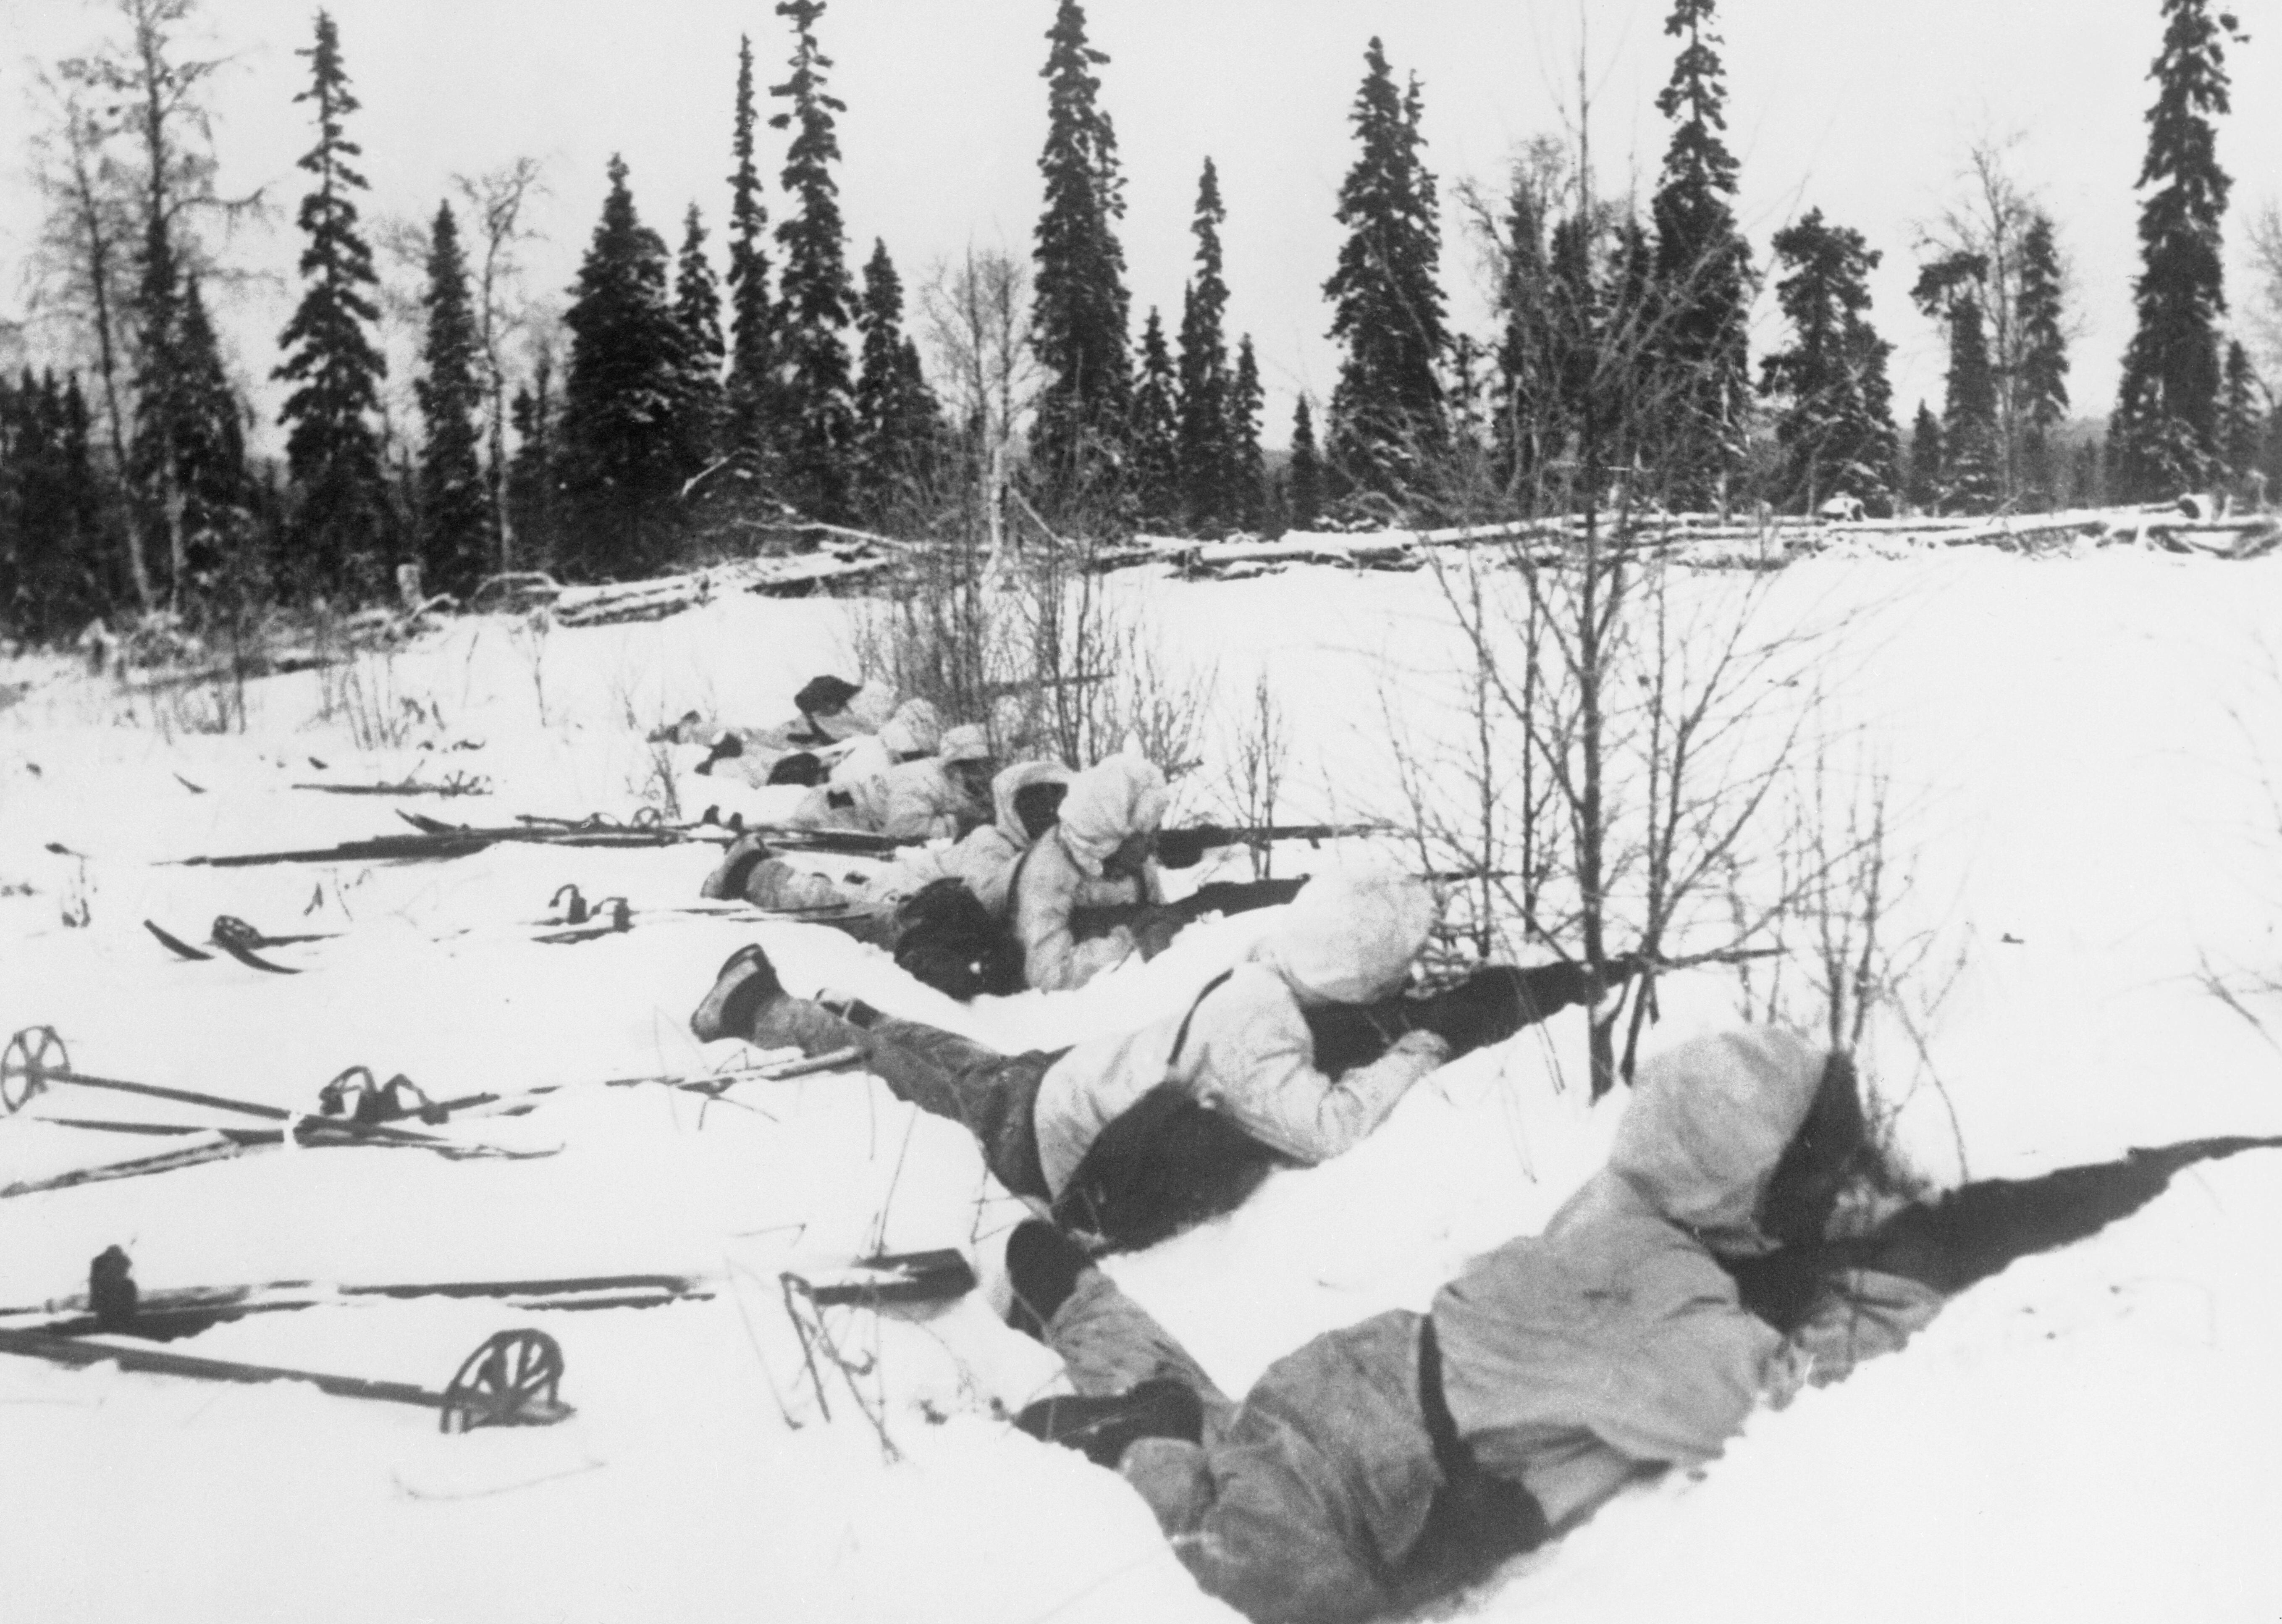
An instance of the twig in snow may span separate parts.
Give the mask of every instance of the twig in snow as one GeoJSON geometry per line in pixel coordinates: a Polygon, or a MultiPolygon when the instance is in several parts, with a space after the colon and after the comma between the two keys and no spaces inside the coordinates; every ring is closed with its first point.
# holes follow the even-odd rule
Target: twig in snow
{"type": "MultiPolygon", "coordinates": [[[[750,1347],[773,1402],[789,1430],[800,1430],[802,1425],[792,1414],[773,1379],[767,1360],[761,1348],[757,1330],[751,1320],[741,1292],[737,1291],[732,1278],[730,1294],[734,1301],[750,1347]]],[[[758,1283],[760,1278],[736,1261],[725,1256],[725,1273],[731,1277],[742,1272],[758,1283]]]]}
{"type": "Polygon", "coordinates": [[[439,1493],[422,1490],[406,1483],[397,1472],[391,1472],[392,1483],[398,1494],[411,1500],[425,1503],[447,1503],[493,1497],[584,1474],[605,1467],[608,1462],[591,1460],[583,1465],[516,1482],[487,1488],[455,1493],[439,1493]]]}

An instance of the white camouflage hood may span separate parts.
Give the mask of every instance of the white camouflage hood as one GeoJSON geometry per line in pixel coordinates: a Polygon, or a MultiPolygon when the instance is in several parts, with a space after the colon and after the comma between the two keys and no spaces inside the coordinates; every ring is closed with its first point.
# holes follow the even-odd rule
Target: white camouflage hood
{"type": "Polygon", "coordinates": [[[1107,859],[1128,836],[1158,829],[1171,800],[1163,773],[1153,764],[1132,756],[1114,756],[1074,776],[1060,810],[1059,836],[1074,861],[1087,874],[1098,878],[1107,859]]]}
{"type": "Polygon", "coordinates": [[[992,788],[996,828],[1019,850],[1027,848],[1032,841],[1016,807],[1015,797],[1021,789],[1036,783],[1070,784],[1073,774],[1060,762],[1040,760],[1013,764],[999,771],[993,778],[992,788]]]}
{"type": "Polygon", "coordinates": [[[1273,965],[1305,1003],[1370,1003],[1399,990],[1440,918],[1440,904],[1425,883],[1407,875],[1331,875],[1314,878],[1299,891],[1284,921],[1259,948],[1257,956],[1273,965]]]}
{"type": "Polygon", "coordinates": [[[1689,1040],[1641,1066],[1608,1164],[1669,1219],[1696,1232],[1705,1245],[1733,1256],[1771,1251],[1775,1244],[1758,1228],[1757,1216],[1770,1177],[1814,1104],[1828,1054],[1789,1031],[1757,1026],[1689,1040]]]}

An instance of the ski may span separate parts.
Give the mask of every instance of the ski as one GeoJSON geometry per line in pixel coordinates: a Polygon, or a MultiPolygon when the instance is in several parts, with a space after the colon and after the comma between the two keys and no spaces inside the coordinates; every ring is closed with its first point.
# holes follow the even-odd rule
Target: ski
{"type": "Polygon", "coordinates": [[[169,933],[147,918],[144,922],[145,929],[162,944],[182,959],[192,961],[211,961],[213,954],[192,946],[169,933]]]}
{"type": "Polygon", "coordinates": [[[407,1383],[195,1356],[35,1331],[0,1329],[0,1353],[78,1367],[113,1363],[123,1371],[229,1383],[306,1382],[331,1395],[438,1410],[440,1431],[453,1434],[491,1425],[552,1425],[574,1413],[558,1396],[563,1362],[559,1345],[543,1333],[524,1330],[497,1333],[464,1359],[449,1384],[439,1392],[407,1383]]]}
{"type": "Polygon", "coordinates": [[[490,1300],[517,1309],[570,1311],[658,1306],[671,1302],[708,1300],[715,1294],[715,1282],[701,1277],[669,1274],[636,1274],[555,1278],[343,1284],[301,1280],[236,1286],[182,1287],[153,1292],[125,1291],[116,1283],[128,1267],[120,1252],[110,1281],[105,1278],[109,1255],[98,1260],[87,1294],[0,1311],[0,1327],[38,1330],[58,1336],[82,1336],[107,1331],[165,1341],[256,1315],[323,1307],[364,1307],[434,1297],[490,1300]]]}
{"type": "Polygon", "coordinates": [[[299,968],[278,964],[264,958],[252,949],[233,941],[218,941],[214,944],[223,952],[235,960],[252,969],[276,975],[297,975],[302,973],[299,968]]]}

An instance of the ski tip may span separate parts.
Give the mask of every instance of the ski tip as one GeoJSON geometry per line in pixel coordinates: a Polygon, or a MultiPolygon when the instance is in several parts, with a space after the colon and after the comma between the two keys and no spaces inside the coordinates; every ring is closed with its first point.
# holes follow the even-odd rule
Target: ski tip
{"type": "Polygon", "coordinates": [[[164,946],[184,960],[193,961],[206,961],[212,960],[212,954],[192,946],[159,927],[153,921],[147,919],[143,922],[147,931],[164,946]]]}

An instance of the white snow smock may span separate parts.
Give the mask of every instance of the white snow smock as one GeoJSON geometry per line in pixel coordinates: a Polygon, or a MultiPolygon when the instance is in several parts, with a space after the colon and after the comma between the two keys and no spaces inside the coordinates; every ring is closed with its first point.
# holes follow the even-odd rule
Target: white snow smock
{"type": "Polygon", "coordinates": [[[1041,783],[1067,783],[1072,774],[1059,762],[1035,761],[1014,764],[996,773],[992,784],[996,820],[974,830],[951,847],[914,853],[883,869],[868,892],[874,899],[884,900],[913,895],[929,883],[946,878],[959,879],[995,918],[1006,917],[1014,868],[1031,843],[1015,805],[1015,796],[1024,788],[1041,783]]]}
{"type": "Polygon", "coordinates": [[[987,750],[978,728],[955,728],[944,736],[945,754],[902,763],[867,778],[819,786],[804,797],[786,822],[795,828],[842,828],[877,834],[896,840],[920,841],[959,836],[965,828],[980,820],[981,811],[949,768],[955,761],[978,758],[987,750]],[[847,804],[834,805],[834,796],[847,804]]]}
{"type": "MultiPolygon", "coordinates": [[[[1697,1464],[1718,1454],[1766,1392],[1785,1397],[1826,1326],[1812,1322],[1787,1339],[1746,1309],[1716,1255],[1752,1255],[1773,1247],[1754,1221],[1769,1178],[1815,1100],[1828,1055],[1788,1033],[1761,1027],[1687,1042],[1642,1067],[1607,1165],[1564,1205],[1541,1236],[1517,1239],[1478,1259],[1435,1297],[1432,1314],[1443,1352],[1443,1389],[1459,1435],[1483,1470],[1527,1487],[1556,1528],[1644,1470],[1697,1464]]],[[[1889,1281],[1894,1291],[1847,1303],[1845,1333],[1852,1357],[1894,1347],[1930,1317],[1941,1301],[1931,1290],[1889,1281]]]]}
{"type": "Polygon", "coordinates": [[[1022,865],[1013,900],[1016,929],[1024,948],[1026,980],[1032,988],[1048,991],[1074,989],[1130,957],[1137,949],[1132,930],[1123,923],[1081,942],[1073,915],[1085,910],[1159,903],[1163,899],[1161,879],[1153,860],[1139,877],[1104,877],[1103,866],[1123,842],[1134,835],[1153,832],[1160,825],[1171,798],[1162,772],[1146,761],[1119,755],[1073,776],[1052,836],[1042,839],[1022,865]]]}
{"type": "Polygon", "coordinates": [[[1239,965],[1186,1011],[1136,1031],[1081,1044],[1054,1065],[1042,1083],[1035,1115],[1042,1167],[1058,1198],[1102,1131],[1159,1084],[1173,1084],[1284,1157],[1310,1165],[1343,1153],[1375,1130],[1413,1084],[1448,1059],[1447,1043],[1431,1031],[1406,1032],[1381,1058],[1333,1078],[1318,1068],[1304,1009],[1309,1004],[1374,1001],[1401,987],[1439,915],[1433,897],[1419,882],[1401,877],[1356,882],[1332,875],[1310,882],[1253,961],[1239,965]],[[1172,1053],[1184,1020],[1188,1030],[1177,1057],[1172,1053]]]}

